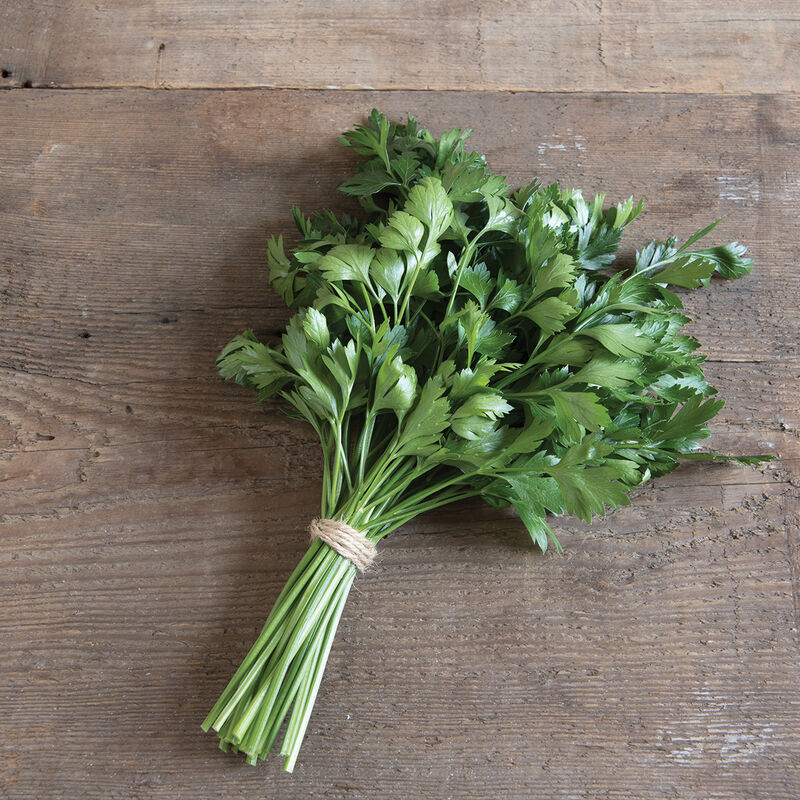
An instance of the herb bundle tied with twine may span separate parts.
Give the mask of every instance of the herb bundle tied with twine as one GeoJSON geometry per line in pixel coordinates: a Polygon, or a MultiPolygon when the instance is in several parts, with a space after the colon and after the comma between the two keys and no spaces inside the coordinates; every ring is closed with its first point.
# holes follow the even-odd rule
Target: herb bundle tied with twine
{"type": "Polygon", "coordinates": [[[569,514],[585,519],[630,502],[628,492],[643,482],[670,472],[683,460],[761,463],[768,456],[727,456],[698,451],[698,441],[710,435],[706,424],[723,405],[703,375],[697,341],[680,333],[687,320],[677,288],[707,287],[713,275],[739,279],[753,266],[739,243],[706,248],[697,245],[716,222],[680,243],[671,238],[645,246],[626,269],[613,266],[622,233],[643,208],[629,199],[606,208],[602,194],[587,202],[579,191],[531,183],[513,192],[502,175],[491,174],[483,157],[464,146],[469,131],[452,130],[436,138],[411,119],[396,125],[374,110],[366,124],[344,134],[341,141],[366,159],[340,189],[358,200],[365,213],[359,218],[326,212],[307,217],[293,208],[299,238],[288,254],[280,236],[269,241],[270,282],[294,312],[279,346],[264,345],[250,330],[232,339],[217,359],[221,375],[255,391],[260,399],[277,398],[288,415],[309,423],[320,437],[324,462],[320,516],[311,522],[312,543],[276,601],[263,630],[202,726],[218,733],[222,749],[243,753],[253,765],[271,751],[286,720],[281,749],[288,772],[294,768],[343,608],[356,574],[372,561],[378,541],[418,515],[453,502],[478,497],[495,506],[514,506],[536,546],[559,548],[547,516],[569,514]]]}

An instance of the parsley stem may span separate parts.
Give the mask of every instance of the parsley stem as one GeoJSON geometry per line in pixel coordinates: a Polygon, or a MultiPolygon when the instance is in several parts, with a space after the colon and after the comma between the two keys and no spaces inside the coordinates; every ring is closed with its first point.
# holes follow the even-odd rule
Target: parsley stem
{"type": "Polygon", "coordinates": [[[357,485],[362,485],[364,480],[365,469],[376,418],[377,414],[370,410],[366,417],[365,421],[358,439],[356,450],[356,457],[358,462],[357,485]]]}
{"type": "Polygon", "coordinates": [[[467,265],[471,261],[478,239],[481,237],[479,232],[468,244],[458,262],[456,271],[448,301],[443,318],[446,321],[451,314],[456,295],[458,291],[462,274],[467,265]]]}
{"type": "Polygon", "coordinates": [[[422,258],[418,252],[415,256],[415,267],[411,278],[409,279],[407,288],[398,314],[396,314],[396,324],[400,324],[402,318],[406,312],[410,298],[413,292],[413,288],[422,266],[422,258]]]}
{"type": "Polygon", "coordinates": [[[375,525],[390,525],[390,531],[405,524],[421,514],[441,507],[442,505],[475,497],[482,493],[478,490],[464,490],[438,496],[426,503],[413,504],[403,504],[384,516],[373,520],[375,525]]]}
{"type": "Polygon", "coordinates": [[[362,282],[361,287],[367,309],[369,314],[370,322],[370,327],[373,332],[376,328],[375,324],[375,320],[372,308],[372,304],[370,301],[369,294],[366,286],[362,282]]]}

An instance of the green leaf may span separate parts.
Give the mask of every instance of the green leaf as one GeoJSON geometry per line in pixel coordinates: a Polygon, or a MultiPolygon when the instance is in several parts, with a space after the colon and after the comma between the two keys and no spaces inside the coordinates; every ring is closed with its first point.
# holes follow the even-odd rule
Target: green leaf
{"type": "Polygon", "coordinates": [[[547,393],[554,405],[557,423],[560,428],[570,434],[573,439],[581,438],[581,432],[577,429],[576,423],[589,431],[598,431],[611,424],[610,415],[596,394],[589,392],[575,392],[553,389],[547,393]]]}
{"type": "Polygon", "coordinates": [[[458,155],[463,152],[464,141],[470,134],[472,130],[453,129],[443,134],[439,139],[435,164],[435,169],[440,170],[449,162],[457,160],[458,155]]]}
{"type": "Polygon", "coordinates": [[[538,363],[543,366],[558,365],[581,365],[586,363],[590,358],[592,354],[591,348],[577,339],[566,336],[560,340],[557,336],[553,341],[537,358],[538,363]]]}
{"type": "Polygon", "coordinates": [[[577,265],[569,255],[564,253],[559,253],[550,259],[537,270],[533,283],[533,296],[538,297],[553,289],[562,289],[571,285],[576,275],[577,265]]]}
{"type": "Polygon", "coordinates": [[[506,448],[506,452],[510,455],[519,454],[530,454],[536,451],[543,440],[551,434],[556,423],[552,418],[544,417],[534,419],[527,423],[526,427],[520,430],[514,439],[509,442],[506,448]]]}
{"type": "Polygon", "coordinates": [[[301,374],[315,392],[321,393],[317,379],[324,382],[327,389],[338,389],[338,396],[332,406],[335,417],[340,416],[346,408],[351,408],[361,406],[365,399],[365,393],[360,386],[353,397],[361,352],[356,350],[355,342],[351,340],[345,346],[337,338],[321,357],[322,362],[333,379],[333,384],[322,375],[318,373],[309,365],[301,374]]]}
{"type": "Polygon", "coordinates": [[[491,194],[485,194],[484,196],[488,209],[488,218],[483,230],[490,231],[502,231],[508,233],[513,232],[517,219],[522,215],[519,211],[508,198],[491,194]]]}
{"type": "Polygon", "coordinates": [[[453,412],[451,419],[451,427],[456,434],[466,439],[476,439],[487,435],[493,429],[495,421],[512,410],[512,406],[506,402],[501,395],[488,392],[483,392],[472,395],[453,412]]]}
{"type": "Polygon", "coordinates": [[[660,263],[667,263],[677,252],[677,238],[671,237],[665,242],[653,241],[640,251],[637,251],[633,274],[645,273],[657,268],[660,263]]]}
{"type": "Polygon", "coordinates": [[[387,146],[391,129],[388,119],[376,109],[372,109],[367,125],[359,126],[354,130],[344,133],[339,142],[350,147],[360,154],[366,156],[375,156],[388,166],[389,162],[387,146]]]}
{"type": "Polygon", "coordinates": [[[450,425],[450,408],[448,400],[443,396],[444,386],[440,378],[429,378],[422,388],[417,403],[407,417],[399,433],[397,451],[397,456],[428,456],[438,449],[442,434],[450,425]]]}
{"type": "Polygon", "coordinates": [[[395,175],[405,184],[409,184],[417,173],[421,162],[410,153],[403,153],[403,154],[391,160],[390,165],[395,175]]]}
{"type": "Polygon", "coordinates": [[[680,407],[670,419],[655,422],[646,429],[652,440],[687,442],[708,437],[710,433],[704,423],[716,416],[724,405],[724,401],[712,398],[704,400],[698,396],[691,398],[680,407]]]}
{"type": "Polygon", "coordinates": [[[712,231],[722,220],[722,218],[718,218],[706,227],[701,229],[691,236],[687,240],[681,247],[681,251],[688,250],[692,245],[712,231]]]}
{"type": "Polygon", "coordinates": [[[295,315],[291,319],[282,338],[283,352],[287,360],[294,370],[299,371],[305,368],[306,360],[307,356],[312,355],[312,351],[309,347],[309,342],[303,328],[299,315],[295,315]]]}
{"type": "Polygon", "coordinates": [[[506,368],[502,365],[497,364],[493,359],[482,357],[474,368],[466,368],[449,376],[447,381],[450,388],[449,396],[454,400],[465,398],[474,393],[482,390],[488,386],[491,379],[497,372],[506,368]]]}
{"type": "Polygon", "coordinates": [[[513,474],[503,476],[503,480],[509,484],[510,489],[506,495],[515,508],[533,540],[543,552],[547,550],[549,538],[557,549],[562,550],[545,518],[548,513],[561,514],[564,509],[564,503],[560,488],[554,478],[536,475],[513,474]]]}
{"type": "Polygon", "coordinates": [[[640,214],[643,209],[643,202],[640,200],[637,204],[632,196],[618,204],[617,206],[607,212],[606,220],[610,226],[616,229],[620,229],[631,222],[640,214]]]}
{"type": "Polygon", "coordinates": [[[597,341],[613,354],[626,358],[634,358],[650,352],[654,346],[654,342],[646,336],[642,335],[638,326],[632,323],[621,323],[619,324],[604,324],[584,329],[580,332],[582,336],[589,337],[597,341]]]}
{"type": "Polygon", "coordinates": [[[543,334],[548,335],[559,332],[564,329],[565,323],[577,313],[575,307],[558,297],[549,297],[538,302],[524,311],[522,315],[533,321],[541,330],[543,334]]]}
{"type": "Polygon", "coordinates": [[[488,269],[484,263],[480,263],[473,267],[468,267],[462,270],[460,284],[463,288],[475,297],[482,309],[486,307],[489,295],[494,285],[494,281],[488,269]]]}
{"type": "Polygon", "coordinates": [[[465,306],[463,314],[458,321],[459,338],[466,343],[468,352],[467,362],[470,363],[475,352],[492,357],[499,357],[506,346],[513,341],[513,335],[497,328],[495,323],[475,302],[470,300],[465,306]]]}
{"type": "Polygon", "coordinates": [[[312,306],[306,309],[303,321],[303,329],[306,335],[318,348],[323,349],[327,347],[330,342],[330,334],[325,316],[312,306]]]}
{"type": "Polygon", "coordinates": [[[396,211],[390,216],[386,227],[381,234],[380,243],[385,247],[402,251],[415,252],[418,248],[424,234],[425,230],[421,222],[415,217],[404,211],[396,211]]]}
{"type": "Polygon", "coordinates": [[[344,404],[334,388],[328,384],[327,376],[319,375],[312,369],[304,368],[298,372],[303,382],[298,384],[297,393],[313,411],[316,416],[332,424],[336,423],[344,408],[344,404]]]}
{"type": "Polygon", "coordinates": [[[362,283],[369,283],[369,275],[370,265],[375,253],[373,249],[367,246],[358,244],[348,244],[333,247],[319,262],[318,266],[328,280],[334,281],[339,280],[350,280],[362,283]]]}
{"type": "Polygon", "coordinates": [[[525,244],[525,253],[529,269],[529,275],[536,275],[539,269],[550,259],[557,256],[559,252],[556,234],[545,222],[543,218],[546,202],[540,199],[531,203],[527,212],[528,225],[524,230],[523,240],[525,244]]]}
{"type": "Polygon", "coordinates": [[[567,383],[580,383],[613,389],[620,389],[625,388],[640,377],[643,368],[636,362],[610,358],[599,354],[568,379],[567,383]]]}
{"type": "Polygon", "coordinates": [[[221,377],[234,380],[239,384],[258,391],[260,400],[275,394],[293,377],[279,362],[279,355],[271,348],[258,341],[252,331],[247,331],[229,342],[217,358],[217,364],[221,377]]]}
{"type": "Polygon", "coordinates": [[[435,299],[441,297],[438,278],[434,271],[422,269],[418,272],[412,288],[412,295],[418,297],[429,299],[435,299]]]}
{"type": "Polygon", "coordinates": [[[429,231],[428,241],[436,241],[449,226],[453,215],[453,206],[439,179],[431,177],[425,177],[410,190],[404,209],[407,213],[421,221],[429,231]]]}
{"type": "Polygon", "coordinates": [[[654,276],[653,280],[659,283],[669,284],[692,289],[706,284],[717,267],[714,261],[701,255],[690,253],[678,257],[668,266],[660,271],[654,276]]]}
{"type": "Polygon", "coordinates": [[[571,514],[589,522],[593,514],[605,514],[605,505],[614,508],[631,503],[623,485],[618,481],[619,473],[611,467],[606,466],[586,467],[580,464],[565,463],[565,456],[559,464],[548,468],[549,474],[556,480],[562,493],[566,511],[571,514]]]}
{"type": "Polygon", "coordinates": [[[442,183],[452,202],[476,202],[482,199],[481,189],[490,188],[486,185],[490,181],[484,161],[478,154],[474,153],[460,161],[450,161],[444,165],[441,177],[442,183]]]}
{"type": "Polygon", "coordinates": [[[390,326],[388,320],[382,323],[372,335],[373,341],[371,351],[372,360],[375,365],[380,365],[386,359],[398,353],[403,350],[407,343],[409,338],[407,329],[401,325],[390,326]]]}
{"type": "Polygon", "coordinates": [[[374,399],[372,405],[372,411],[377,412],[385,410],[393,410],[401,421],[413,404],[417,391],[417,377],[413,367],[403,362],[399,355],[383,360],[376,378],[374,399]]]}
{"type": "Polygon", "coordinates": [[[675,368],[672,372],[661,375],[656,382],[651,385],[652,391],[662,398],[670,402],[679,402],[687,400],[696,395],[707,396],[715,391],[708,384],[699,367],[688,366],[675,368]]]}
{"type": "Polygon", "coordinates": [[[339,190],[348,195],[357,196],[370,196],[390,187],[396,187],[402,184],[380,164],[371,163],[366,165],[354,176],[339,185],[339,190]]]}
{"type": "Polygon", "coordinates": [[[384,289],[393,300],[397,301],[400,296],[400,289],[406,270],[405,264],[401,256],[393,249],[381,248],[374,255],[369,268],[370,275],[377,285],[384,289]]]}
{"type": "Polygon", "coordinates": [[[453,436],[446,437],[441,451],[432,457],[440,463],[455,467],[463,472],[484,471],[495,461],[504,454],[504,448],[508,438],[508,431],[504,428],[490,428],[486,434],[470,439],[453,436]]]}
{"type": "Polygon", "coordinates": [[[725,278],[732,279],[737,279],[749,274],[753,266],[753,259],[745,256],[748,248],[736,242],[725,245],[698,251],[698,254],[714,262],[716,271],[725,278]]]}
{"type": "Polygon", "coordinates": [[[518,309],[522,301],[522,291],[519,283],[511,279],[505,279],[500,285],[489,304],[486,310],[500,309],[512,314],[518,309]]]}
{"type": "Polygon", "coordinates": [[[604,269],[613,263],[615,253],[618,248],[621,235],[619,230],[605,226],[600,226],[592,236],[584,248],[578,252],[578,262],[583,269],[592,271],[604,269]]]}

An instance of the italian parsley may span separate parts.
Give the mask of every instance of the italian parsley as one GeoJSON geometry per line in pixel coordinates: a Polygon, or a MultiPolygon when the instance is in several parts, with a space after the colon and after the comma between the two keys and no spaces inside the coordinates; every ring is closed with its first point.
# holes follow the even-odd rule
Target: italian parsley
{"type": "MultiPolygon", "coordinates": [[[[376,542],[422,512],[476,496],[495,506],[514,506],[536,545],[560,548],[547,517],[565,513],[585,519],[629,503],[628,490],[674,469],[682,459],[761,463],[766,456],[726,456],[696,451],[722,404],[703,374],[697,341],[680,332],[687,320],[676,288],[706,287],[714,274],[736,279],[750,272],[752,261],[738,243],[703,249],[696,246],[716,222],[680,244],[673,238],[645,246],[628,269],[613,269],[622,232],[643,209],[631,199],[606,208],[603,194],[588,202],[579,192],[533,182],[515,191],[464,143],[470,131],[452,130],[436,138],[411,119],[398,125],[374,110],[366,124],[344,134],[341,142],[364,157],[356,174],[339,187],[363,207],[363,219],[326,212],[307,217],[293,209],[299,238],[288,252],[280,236],[269,241],[270,282],[294,312],[279,346],[266,345],[249,330],[233,339],[218,356],[219,374],[255,391],[260,399],[277,398],[290,416],[308,422],[320,437],[324,459],[320,516],[344,521],[376,542]]],[[[339,619],[356,571],[351,562],[316,540],[288,582],[261,635],[203,725],[217,730],[223,749],[241,750],[252,764],[270,752],[285,718],[288,723],[281,750],[289,771],[294,766],[339,619]]]]}

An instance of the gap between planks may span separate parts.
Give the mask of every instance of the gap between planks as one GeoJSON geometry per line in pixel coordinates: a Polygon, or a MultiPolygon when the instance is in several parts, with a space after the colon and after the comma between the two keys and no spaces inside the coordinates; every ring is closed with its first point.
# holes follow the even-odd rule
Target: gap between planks
{"type": "Polygon", "coordinates": [[[155,86],[141,83],[123,84],[85,84],[63,85],[52,83],[36,83],[31,85],[12,84],[0,86],[0,92],[53,91],[83,91],[112,92],[116,91],[181,92],[298,92],[310,94],[341,94],[371,92],[383,94],[416,93],[422,94],[535,95],[606,95],[613,96],[660,95],[684,97],[724,97],[729,98],[748,97],[794,98],[800,96],[800,92],[782,90],[772,91],[761,89],[737,89],[733,91],[694,91],[677,88],[598,89],[507,87],[500,88],[480,86],[432,88],[428,87],[402,86],[387,87],[364,85],[332,86],[314,86],[308,87],[279,84],[265,84],[233,86],[222,84],[209,84],[202,86],[191,86],[179,84],[162,84],[155,86]]]}

